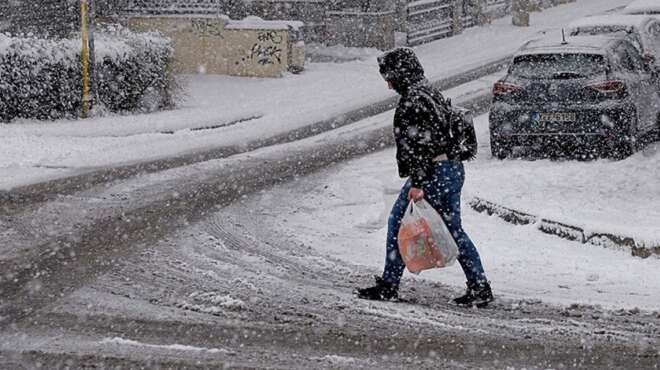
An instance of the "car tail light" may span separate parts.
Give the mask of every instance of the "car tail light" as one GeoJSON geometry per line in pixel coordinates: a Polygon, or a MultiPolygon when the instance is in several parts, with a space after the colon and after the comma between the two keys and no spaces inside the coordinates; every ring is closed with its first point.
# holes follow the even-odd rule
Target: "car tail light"
{"type": "Polygon", "coordinates": [[[522,89],[522,87],[517,85],[503,82],[496,82],[493,88],[493,95],[505,95],[518,91],[522,89]]]}
{"type": "Polygon", "coordinates": [[[615,94],[623,96],[626,92],[626,86],[624,82],[616,80],[601,82],[593,84],[587,86],[601,93],[608,94],[615,94]]]}

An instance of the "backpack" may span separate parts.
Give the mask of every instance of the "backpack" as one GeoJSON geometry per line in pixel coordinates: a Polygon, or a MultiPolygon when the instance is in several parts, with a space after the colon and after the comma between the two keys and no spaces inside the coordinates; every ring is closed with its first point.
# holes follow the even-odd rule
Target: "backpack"
{"type": "Polygon", "coordinates": [[[464,108],[456,107],[452,107],[450,98],[445,100],[446,115],[449,128],[448,133],[450,147],[448,157],[462,161],[467,161],[475,159],[478,149],[478,145],[472,115],[470,111],[464,108]]]}
{"type": "Polygon", "coordinates": [[[477,154],[478,146],[472,115],[468,109],[457,107],[453,107],[450,99],[445,99],[441,97],[428,94],[435,106],[438,119],[444,118],[447,123],[448,132],[443,133],[448,139],[449,149],[447,155],[450,159],[454,160],[467,161],[475,159],[477,154]]]}

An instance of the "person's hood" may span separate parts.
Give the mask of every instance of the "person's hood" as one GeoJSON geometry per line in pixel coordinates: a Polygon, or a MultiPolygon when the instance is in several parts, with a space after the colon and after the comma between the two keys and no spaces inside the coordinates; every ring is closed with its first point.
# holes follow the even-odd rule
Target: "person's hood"
{"type": "Polygon", "coordinates": [[[384,79],[392,84],[394,90],[401,95],[405,95],[411,87],[425,81],[424,70],[413,50],[409,48],[401,47],[384,53],[378,59],[380,72],[384,79]]]}

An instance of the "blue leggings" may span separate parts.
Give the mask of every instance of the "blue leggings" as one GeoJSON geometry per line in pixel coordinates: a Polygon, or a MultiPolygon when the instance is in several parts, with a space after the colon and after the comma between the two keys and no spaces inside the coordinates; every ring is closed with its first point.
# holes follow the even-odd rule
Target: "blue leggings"
{"type": "MultiPolygon", "coordinates": [[[[462,228],[460,215],[461,209],[460,202],[461,192],[465,176],[462,162],[448,161],[441,161],[435,167],[432,181],[423,187],[425,198],[429,203],[442,217],[457,243],[459,251],[458,260],[465,274],[468,283],[479,284],[487,281],[480,257],[476,247],[462,228]]],[[[402,219],[409,204],[408,195],[412,182],[408,180],[402,188],[389,216],[387,238],[385,266],[383,274],[383,280],[398,286],[405,268],[405,265],[398,250],[397,237],[402,219]]]]}

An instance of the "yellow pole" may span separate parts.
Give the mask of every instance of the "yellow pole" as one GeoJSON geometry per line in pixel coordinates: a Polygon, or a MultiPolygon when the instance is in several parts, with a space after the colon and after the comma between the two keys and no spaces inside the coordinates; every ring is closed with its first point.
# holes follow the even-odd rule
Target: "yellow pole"
{"type": "Polygon", "coordinates": [[[87,118],[89,114],[91,98],[90,97],[90,78],[89,73],[90,61],[89,40],[88,17],[88,0],[81,0],[80,8],[81,14],[81,24],[82,46],[81,56],[82,68],[82,118],[87,118]]]}

